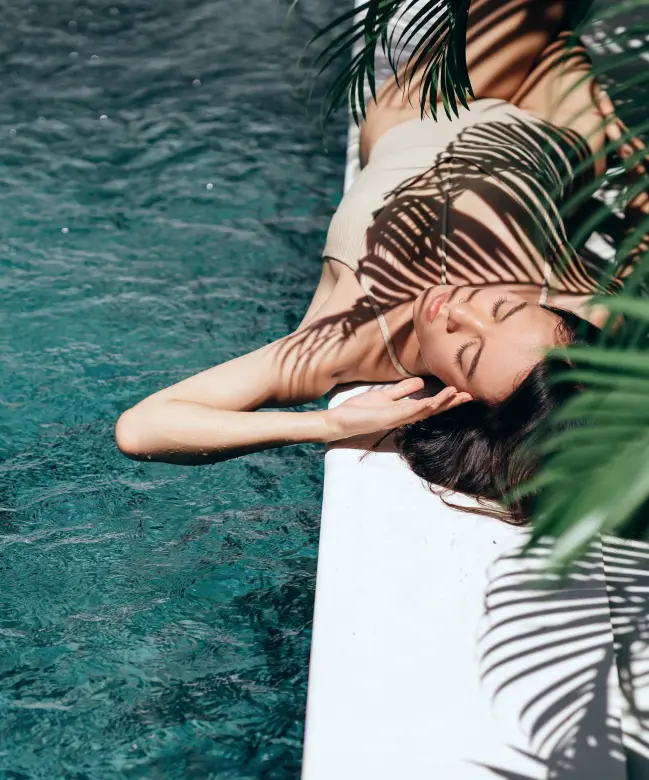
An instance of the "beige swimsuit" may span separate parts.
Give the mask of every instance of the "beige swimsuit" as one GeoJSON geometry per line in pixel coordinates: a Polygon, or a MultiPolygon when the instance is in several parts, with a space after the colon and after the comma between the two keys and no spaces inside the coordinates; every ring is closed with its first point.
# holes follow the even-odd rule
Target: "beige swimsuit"
{"type": "Polygon", "coordinates": [[[543,304],[554,273],[561,264],[563,290],[583,293],[599,287],[569,243],[559,209],[579,179],[593,177],[590,165],[577,166],[589,157],[588,147],[578,134],[552,125],[505,101],[491,98],[474,101],[451,121],[441,111],[437,121],[430,118],[410,120],[389,129],[374,145],[368,163],[342,200],[330,224],[323,257],[343,263],[354,272],[377,319],[392,363],[400,375],[410,376],[398,359],[383,313],[387,306],[393,305],[434,284],[539,284],[543,304]],[[467,192],[473,194],[486,209],[453,208],[467,192]],[[488,219],[489,212],[498,216],[497,221],[488,219]]]}

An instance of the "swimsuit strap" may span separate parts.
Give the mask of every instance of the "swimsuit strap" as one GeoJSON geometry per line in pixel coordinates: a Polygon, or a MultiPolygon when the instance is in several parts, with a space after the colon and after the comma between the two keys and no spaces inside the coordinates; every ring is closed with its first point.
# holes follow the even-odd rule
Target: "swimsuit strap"
{"type": "Polygon", "coordinates": [[[541,290],[539,298],[539,305],[544,305],[547,301],[549,289],[549,284],[552,277],[552,269],[546,257],[544,259],[544,266],[543,281],[541,290]]]}
{"type": "Polygon", "coordinates": [[[380,306],[367,286],[364,282],[362,273],[357,270],[356,275],[357,279],[363,290],[369,303],[373,310],[379,325],[386,347],[389,356],[395,369],[404,377],[408,378],[416,376],[405,369],[399,360],[383,313],[380,306]]]}

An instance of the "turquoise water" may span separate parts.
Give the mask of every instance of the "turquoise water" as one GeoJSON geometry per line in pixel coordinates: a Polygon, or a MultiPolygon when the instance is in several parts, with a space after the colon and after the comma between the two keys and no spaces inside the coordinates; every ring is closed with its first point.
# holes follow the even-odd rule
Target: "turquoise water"
{"type": "Polygon", "coordinates": [[[305,109],[306,89],[297,61],[307,39],[346,5],[336,0],[301,0],[287,23],[288,0],[189,0],[138,0],[121,3],[7,0],[0,29],[0,297],[3,373],[0,388],[0,561],[0,776],[7,778],[296,778],[300,765],[322,481],[322,448],[306,445],[203,468],[134,463],[120,456],[113,441],[114,422],[123,410],[157,389],[281,336],[300,322],[318,278],[325,230],[340,194],[344,163],[344,116],[329,125],[325,149],[318,119],[322,87],[305,109]]]}

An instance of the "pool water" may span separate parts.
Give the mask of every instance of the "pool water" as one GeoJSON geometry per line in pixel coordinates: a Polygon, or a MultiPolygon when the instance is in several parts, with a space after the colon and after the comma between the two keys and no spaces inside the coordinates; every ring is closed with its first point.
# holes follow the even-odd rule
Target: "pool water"
{"type": "Polygon", "coordinates": [[[299,776],[322,485],[323,448],[304,445],[201,468],[129,462],[117,451],[112,434],[118,414],[153,391],[275,339],[297,326],[318,280],[326,227],[342,191],[346,117],[337,117],[321,132],[322,84],[306,106],[309,86],[298,60],[310,36],[348,6],[339,0],[301,0],[288,18],[289,0],[134,0],[130,3],[7,0],[0,29],[0,334],[3,369],[0,387],[0,603],[0,776],[7,778],[177,778],[280,779],[299,776]]]}

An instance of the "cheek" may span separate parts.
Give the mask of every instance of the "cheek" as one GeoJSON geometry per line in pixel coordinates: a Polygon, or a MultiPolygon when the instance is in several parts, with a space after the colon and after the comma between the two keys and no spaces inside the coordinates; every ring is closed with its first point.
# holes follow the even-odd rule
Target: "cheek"
{"type": "Polygon", "coordinates": [[[421,352],[426,364],[434,376],[438,378],[447,385],[452,385],[462,390],[466,390],[466,380],[463,376],[461,371],[455,360],[455,356],[457,347],[449,343],[438,343],[435,347],[431,344],[421,345],[421,352]]]}

